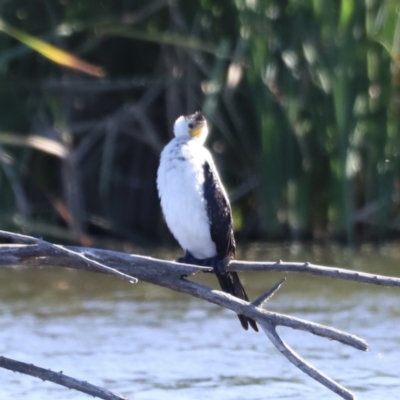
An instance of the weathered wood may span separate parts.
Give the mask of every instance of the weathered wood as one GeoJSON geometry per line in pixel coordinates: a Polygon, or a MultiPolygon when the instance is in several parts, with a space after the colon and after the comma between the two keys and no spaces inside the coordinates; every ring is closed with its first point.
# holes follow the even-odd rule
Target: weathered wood
{"type": "MultiPolygon", "coordinates": [[[[187,266],[183,264],[154,259],[149,257],[136,256],[106,250],[90,249],[83,249],[86,256],[101,260],[109,266],[127,275],[135,276],[140,280],[155,284],[205,300],[220,306],[256,319],[264,320],[275,325],[290,327],[294,329],[306,331],[316,335],[338,341],[358,349],[366,351],[369,347],[363,340],[333,328],[277,313],[273,313],[230,295],[184,278],[186,276],[209,268],[187,266]]],[[[92,264],[87,264],[82,260],[69,257],[67,253],[61,254],[55,253],[49,254],[48,249],[33,245],[20,246],[0,245],[0,261],[4,250],[8,257],[12,254],[18,261],[11,264],[0,264],[0,268],[9,267],[36,267],[51,266],[64,267],[92,271],[96,271],[96,266],[92,264]]],[[[71,247],[75,252],[80,248],[71,247]]],[[[99,272],[108,273],[101,269],[99,272]]]]}
{"type": "Polygon", "coordinates": [[[281,287],[286,280],[286,278],[283,278],[265,292],[260,295],[259,297],[254,300],[253,300],[251,304],[256,307],[262,306],[265,303],[274,296],[274,295],[281,287]]]}
{"type": "Polygon", "coordinates": [[[303,359],[283,341],[276,331],[276,327],[266,324],[260,324],[260,325],[268,337],[278,350],[291,362],[297,367],[312,378],[318,381],[335,393],[347,400],[355,400],[355,396],[351,392],[330,378],[308,363],[303,359]]]}
{"type": "Polygon", "coordinates": [[[317,265],[307,262],[303,263],[299,262],[284,262],[280,260],[277,262],[249,262],[237,260],[233,260],[226,269],[236,271],[264,271],[287,272],[305,273],[313,275],[339,279],[349,280],[357,282],[378,285],[388,287],[400,287],[400,278],[393,277],[389,277],[381,275],[365,273],[360,271],[354,271],[341,268],[317,265]]]}
{"type": "Polygon", "coordinates": [[[100,388],[87,382],[75,379],[63,374],[63,372],[56,372],[19,361],[0,356],[0,367],[16,372],[22,373],[28,375],[41,379],[44,381],[49,381],[61,385],[70,389],[73,389],[104,400],[129,400],[125,397],[117,395],[105,389],[100,388]]]}
{"type": "MultiPolygon", "coordinates": [[[[283,281],[275,285],[252,303],[247,302],[222,292],[189,280],[188,276],[202,272],[212,272],[210,268],[183,264],[141,256],[106,250],[56,245],[32,237],[0,231],[0,236],[22,241],[26,244],[0,244],[0,268],[29,267],[64,267],[110,274],[134,282],[138,279],[196,297],[244,315],[259,323],[271,341],[284,356],[301,370],[340,396],[346,399],[354,399],[353,394],[301,359],[290,347],[285,344],[276,331],[276,326],[283,326],[301,330],[345,344],[364,351],[368,350],[368,344],[358,337],[336,329],[301,319],[265,310],[260,306],[279,289],[283,281]]],[[[235,261],[227,267],[233,271],[266,271],[297,272],[349,280],[385,286],[400,287],[400,279],[329,267],[312,265],[308,263],[260,262],[262,263],[235,261]]]]}

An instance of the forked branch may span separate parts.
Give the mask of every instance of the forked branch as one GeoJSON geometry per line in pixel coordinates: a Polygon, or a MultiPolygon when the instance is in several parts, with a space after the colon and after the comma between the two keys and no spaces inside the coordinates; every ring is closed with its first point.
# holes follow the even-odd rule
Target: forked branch
{"type": "MultiPolygon", "coordinates": [[[[244,315],[255,320],[260,324],[270,340],[285,357],[305,373],[345,399],[354,399],[353,394],[337,383],[326,376],[299,357],[280,337],[276,331],[276,326],[284,326],[304,331],[342,343],[363,351],[369,350],[367,343],[360,338],[337,329],[286,315],[270,312],[260,307],[282,286],[284,280],[279,282],[251,303],[245,301],[198,283],[188,280],[187,276],[203,272],[211,272],[210,268],[183,264],[146,257],[105,250],[55,245],[29,236],[0,231],[0,237],[17,240],[25,244],[0,244],[0,268],[15,267],[41,267],[45,266],[64,267],[110,274],[132,282],[140,280],[161,286],[205,300],[244,315]]],[[[322,267],[305,263],[264,262],[258,263],[251,263],[240,261],[234,261],[228,266],[229,270],[242,271],[256,270],[261,271],[299,272],[386,286],[400,286],[400,279],[329,267],[322,267]]]]}

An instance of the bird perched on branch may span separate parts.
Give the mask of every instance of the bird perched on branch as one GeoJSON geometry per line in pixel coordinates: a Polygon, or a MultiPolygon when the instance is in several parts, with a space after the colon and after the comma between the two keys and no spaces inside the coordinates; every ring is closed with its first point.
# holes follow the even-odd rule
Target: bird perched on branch
{"type": "MultiPolygon", "coordinates": [[[[226,267],[235,254],[235,244],[232,215],[229,200],[222,184],[210,153],[204,146],[208,133],[207,121],[200,111],[194,114],[179,117],[174,124],[174,137],[162,152],[158,172],[157,185],[162,208],[168,227],[186,253],[178,262],[212,267],[223,291],[244,300],[248,301],[247,295],[237,273],[226,271],[226,267]]],[[[255,321],[243,315],[237,314],[244,329],[248,329],[249,323],[254,330],[259,331],[255,321]]]]}

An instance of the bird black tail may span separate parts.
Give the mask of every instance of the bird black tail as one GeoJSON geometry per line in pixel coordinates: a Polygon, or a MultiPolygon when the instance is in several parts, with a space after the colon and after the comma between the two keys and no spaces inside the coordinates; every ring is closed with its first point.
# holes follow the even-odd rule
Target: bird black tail
{"type": "MultiPolygon", "coordinates": [[[[186,250],[185,255],[176,261],[179,262],[203,266],[208,266],[212,267],[221,287],[223,291],[248,302],[248,297],[237,273],[235,272],[225,272],[225,262],[217,257],[213,257],[205,259],[196,259],[190,252],[186,250]]],[[[258,332],[258,326],[254,320],[243,315],[237,314],[243,328],[247,331],[250,324],[254,331],[258,332]]]]}
{"type": "MultiPolygon", "coordinates": [[[[235,272],[221,272],[215,271],[215,267],[214,270],[222,290],[227,293],[244,300],[248,302],[248,297],[242,284],[237,273],[235,272]]],[[[252,319],[240,314],[237,314],[243,328],[247,331],[249,325],[258,333],[258,327],[255,321],[252,319]]]]}

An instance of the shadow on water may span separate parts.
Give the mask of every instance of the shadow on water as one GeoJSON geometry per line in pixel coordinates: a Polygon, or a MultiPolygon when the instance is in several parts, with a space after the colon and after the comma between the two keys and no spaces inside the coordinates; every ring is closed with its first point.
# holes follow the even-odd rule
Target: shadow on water
{"type": "MultiPolygon", "coordinates": [[[[97,274],[53,268],[44,270],[6,270],[0,272],[0,351],[3,355],[66,373],[136,399],[293,399],[338,398],[302,374],[282,357],[263,335],[241,330],[237,320],[231,312],[201,301],[144,283],[133,285],[114,278],[97,274]]],[[[362,337],[369,342],[370,351],[365,353],[298,331],[281,329],[282,336],[303,357],[364,399],[398,399],[400,346],[400,327],[399,290],[289,273],[287,282],[268,304],[269,309],[333,326],[362,337]]],[[[238,258],[250,260],[296,260],[351,268],[388,275],[400,276],[400,252],[394,244],[377,249],[366,246],[357,252],[339,247],[267,246],[261,243],[239,251],[238,258]]],[[[50,397],[60,399],[86,399],[85,395],[1,369],[0,399],[26,397],[33,400],[50,397]]],[[[255,297],[283,276],[278,273],[248,273],[241,275],[250,297],[255,297]]],[[[193,279],[217,287],[214,276],[207,274],[193,279]]],[[[171,259],[180,254],[159,250],[152,255],[171,259]]]]}

